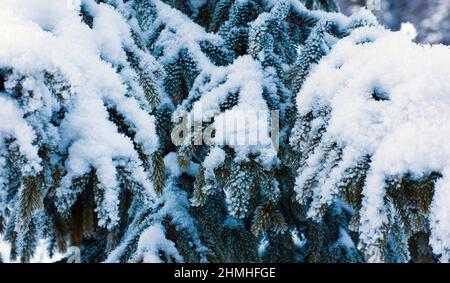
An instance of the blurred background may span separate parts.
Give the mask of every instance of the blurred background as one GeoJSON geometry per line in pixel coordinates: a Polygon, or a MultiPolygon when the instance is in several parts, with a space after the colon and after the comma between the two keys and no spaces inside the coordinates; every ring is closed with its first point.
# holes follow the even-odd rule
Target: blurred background
{"type": "Polygon", "coordinates": [[[403,22],[408,22],[414,25],[417,31],[417,35],[416,42],[427,43],[441,43],[450,45],[450,0],[337,0],[341,8],[341,12],[348,15],[362,7],[379,7],[381,10],[372,10],[380,22],[388,28],[395,31],[399,31],[403,22]]]}

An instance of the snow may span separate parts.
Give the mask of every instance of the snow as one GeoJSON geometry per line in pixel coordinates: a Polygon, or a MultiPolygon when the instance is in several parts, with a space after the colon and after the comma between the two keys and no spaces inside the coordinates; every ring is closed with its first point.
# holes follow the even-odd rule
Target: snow
{"type": "Polygon", "coordinates": [[[77,11],[79,11],[79,5],[68,5],[69,1],[59,1],[57,2],[49,0],[2,0],[3,13],[14,14],[17,20],[23,21],[28,21],[37,25],[44,31],[53,31],[59,28],[61,23],[69,19],[73,18],[77,11]]]}
{"type": "Polygon", "coordinates": [[[24,173],[30,173],[38,171],[41,169],[40,160],[37,153],[37,148],[32,144],[36,138],[32,128],[23,120],[23,114],[15,103],[10,99],[0,96],[0,103],[1,107],[0,116],[0,140],[2,141],[6,138],[13,137],[17,138],[15,142],[19,147],[20,152],[27,158],[29,162],[27,168],[22,169],[24,173]]]}
{"type": "Polygon", "coordinates": [[[167,173],[175,177],[177,177],[181,176],[182,172],[182,170],[179,165],[177,154],[175,152],[171,152],[164,157],[164,162],[167,173]]]}
{"type": "Polygon", "coordinates": [[[348,251],[349,250],[355,249],[355,245],[353,241],[347,232],[342,228],[343,227],[339,228],[339,237],[335,244],[341,246],[345,247],[348,251]]]}
{"type": "Polygon", "coordinates": [[[189,167],[184,170],[179,166],[178,157],[176,153],[174,152],[170,152],[164,157],[164,161],[167,174],[173,177],[178,177],[185,173],[189,175],[194,177],[198,176],[200,166],[196,163],[191,161],[189,167]]]}
{"type": "Polygon", "coordinates": [[[131,43],[129,26],[128,25],[117,12],[108,5],[100,3],[92,14],[94,18],[93,28],[96,34],[96,38],[99,43],[102,57],[108,61],[116,64],[126,62],[126,55],[123,49],[123,43],[131,43]]]}
{"type": "Polygon", "coordinates": [[[224,150],[219,147],[215,147],[210,150],[210,151],[205,159],[203,163],[203,165],[205,169],[205,179],[214,179],[215,175],[214,170],[220,166],[221,165],[222,165],[225,160],[225,156],[226,154],[224,150]]]}
{"type": "Polygon", "coordinates": [[[151,226],[143,232],[138,243],[137,251],[143,256],[143,263],[163,263],[159,255],[160,251],[164,251],[164,253],[168,256],[174,257],[178,262],[183,262],[182,256],[178,252],[175,245],[172,241],[166,239],[163,226],[160,224],[156,224],[151,226]]]}
{"type": "MultiPolygon", "coordinates": [[[[341,165],[334,169],[330,175],[341,175],[348,165],[366,155],[372,156],[371,165],[363,192],[364,198],[361,219],[361,242],[375,244],[381,237],[381,228],[386,219],[383,203],[385,180],[387,176],[401,176],[408,173],[417,178],[439,171],[443,176],[436,184],[431,210],[430,221],[432,234],[430,243],[435,253],[443,256],[442,261],[448,261],[450,244],[450,216],[448,209],[450,202],[450,142],[450,111],[450,51],[447,46],[439,45],[432,46],[414,44],[408,35],[399,32],[393,33],[378,27],[357,28],[349,37],[343,39],[336,44],[329,55],[313,68],[309,77],[297,97],[297,106],[300,115],[325,109],[331,109],[329,121],[320,121],[313,126],[316,130],[325,123],[327,130],[321,141],[323,145],[335,142],[344,150],[341,165]]],[[[318,194],[324,194],[323,202],[328,202],[331,197],[332,183],[338,181],[336,177],[327,185],[320,187],[318,194]]],[[[307,161],[312,171],[320,165],[320,152],[317,152],[307,161]]],[[[300,186],[309,173],[305,173],[297,179],[300,186]]]]}
{"type": "Polygon", "coordinates": [[[414,25],[415,24],[413,24],[409,22],[406,22],[401,24],[400,32],[404,33],[406,35],[412,40],[413,40],[418,36],[417,31],[414,25]]]}

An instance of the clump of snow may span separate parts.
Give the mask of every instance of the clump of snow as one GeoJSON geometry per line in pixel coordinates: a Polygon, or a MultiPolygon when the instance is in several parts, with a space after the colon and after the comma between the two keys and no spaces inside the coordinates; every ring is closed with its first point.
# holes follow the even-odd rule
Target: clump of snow
{"type": "Polygon", "coordinates": [[[138,253],[143,257],[143,263],[163,263],[160,257],[160,251],[164,252],[166,256],[175,258],[176,262],[183,262],[182,256],[178,252],[173,242],[165,238],[165,231],[164,227],[160,224],[155,224],[146,229],[142,234],[139,240],[137,249],[138,253]]]}
{"type": "Polygon", "coordinates": [[[349,250],[355,249],[355,245],[349,234],[341,227],[340,229],[339,227],[339,237],[335,244],[341,246],[345,247],[348,251],[349,250]]]}
{"type": "Polygon", "coordinates": [[[177,154],[175,152],[171,152],[164,157],[164,162],[166,170],[168,173],[168,174],[173,176],[174,177],[178,177],[182,174],[182,170],[179,165],[177,154]]]}
{"type": "Polygon", "coordinates": [[[167,154],[164,158],[165,168],[166,168],[166,172],[173,177],[178,177],[185,173],[189,175],[194,177],[198,176],[200,166],[196,163],[194,162],[190,162],[190,164],[188,168],[184,170],[180,167],[177,154],[174,152],[172,152],[167,154]]]}
{"type": "MultiPolygon", "coordinates": [[[[321,111],[329,111],[329,119],[312,122],[312,132],[317,131],[321,126],[326,125],[326,131],[322,137],[321,144],[335,143],[344,150],[340,159],[345,164],[329,170],[332,180],[330,185],[319,186],[318,195],[324,194],[324,202],[328,202],[333,194],[331,185],[339,180],[338,176],[352,163],[364,156],[371,156],[371,164],[363,191],[364,196],[360,228],[362,242],[369,245],[374,244],[382,237],[381,228],[386,219],[383,201],[385,194],[385,181],[388,176],[401,176],[408,173],[417,178],[435,172],[440,172],[443,176],[435,185],[433,201],[429,218],[431,229],[431,245],[435,254],[442,255],[441,261],[447,261],[450,257],[450,216],[448,209],[450,202],[450,103],[450,51],[448,47],[440,45],[432,46],[414,44],[410,38],[399,32],[393,33],[378,27],[357,28],[349,37],[343,39],[336,44],[329,55],[313,68],[310,75],[297,97],[298,113],[303,116],[311,112],[317,114],[321,111]]],[[[311,166],[319,166],[319,153],[314,153],[307,162],[311,166]]]]}
{"type": "Polygon", "coordinates": [[[412,23],[408,22],[406,22],[401,24],[400,32],[404,33],[406,35],[412,40],[413,40],[418,36],[417,31],[415,27],[412,23]]]}
{"type": "Polygon", "coordinates": [[[19,146],[20,153],[28,159],[27,168],[22,169],[24,173],[30,173],[38,171],[41,169],[40,163],[40,159],[37,152],[37,148],[33,144],[36,137],[33,130],[26,122],[23,118],[23,114],[15,103],[10,99],[0,96],[0,105],[1,109],[0,114],[0,146],[5,138],[12,137],[16,139],[15,143],[19,146]]]}
{"type": "Polygon", "coordinates": [[[210,151],[208,155],[205,159],[203,163],[203,165],[205,169],[205,178],[208,179],[214,179],[215,176],[214,171],[217,168],[225,161],[225,151],[219,147],[215,147],[210,150],[210,151]]]}

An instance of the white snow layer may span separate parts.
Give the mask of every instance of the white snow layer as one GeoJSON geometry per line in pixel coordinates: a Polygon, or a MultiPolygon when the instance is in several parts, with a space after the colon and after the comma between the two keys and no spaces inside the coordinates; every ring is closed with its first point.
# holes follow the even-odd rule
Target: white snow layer
{"type": "Polygon", "coordinates": [[[205,178],[208,179],[214,179],[215,175],[214,170],[218,168],[225,160],[226,154],[224,150],[219,147],[215,147],[210,150],[210,151],[205,159],[203,163],[203,165],[205,169],[205,178]]]}
{"type": "Polygon", "coordinates": [[[313,68],[311,73],[297,97],[297,105],[300,115],[326,108],[331,109],[331,114],[323,140],[335,141],[344,148],[346,161],[353,162],[362,156],[368,155],[372,156],[371,167],[363,190],[364,198],[360,224],[361,241],[367,244],[375,244],[381,236],[381,228],[386,218],[383,208],[384,182],[387,176],[399,176],[409,173],[416,177],[424,176],[432,172],[440,172],[442,177],[435,185],[435,192],[429,219],[432,232],[430,243],[435,254],[442,255],[441,261],[447,262],[450,257],[450,73],[450,51],[448,47],[440,45],[432,46],[414,44],[408,35],[390,32],[378,27],[364,27],[356,30],[348,37],[338,42],[329,55],[313,68]]]}
{"type": "Polygon", "coordinates": [[[30,168],[21,169],[25,172],[32,173],[33,170],[40,170],[40,158],[38,157],[37,148],[32,144],[35,137],[33,130],[26,122],[23,118],[23,114],[18,108],[16,104],[10,99],[0,96],[0,139],[2,142],[4,138],[12,136],[16,137],[16,141],[22,154],[31,162],[30,168]]]}

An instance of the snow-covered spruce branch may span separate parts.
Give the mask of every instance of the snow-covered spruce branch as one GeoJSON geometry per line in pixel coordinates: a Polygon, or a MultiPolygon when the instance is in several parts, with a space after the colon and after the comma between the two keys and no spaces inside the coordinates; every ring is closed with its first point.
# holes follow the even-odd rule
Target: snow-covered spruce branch
{"type": "MultiPolygon", "coordinates": [[[[297,96],[297,105],[299,117],[290,142],[302,156],[295,187],[298,199],[309,206],[308,215],[313,218],[320,217],[326,208],[338,199],[343,199],[355,209],[354,220],[356,225],[352,228],[359,233],[359,243],[369,261],[383,261],[399,243],[394,239],[414,239],[422,233],[429,235],[431,248],[444,262],[448,262],[449,232],[447,222],[448,181],[449,157],[448,137],[450,132],[449,123],[449,84],[445,78],[450,75],[448,65],[450,58],[448,46],[422,46],[414,44],[404,35],[387,31],[379,27],[356,29],[352,34],[335,45],[330,55],[323,59],[310,75],[297,96]],[[323,81],[328,76],[334,80],[323,81]]],[[[409,249],[418,248],[406,245],[404,253],[409,261],[409,249]]]]}

